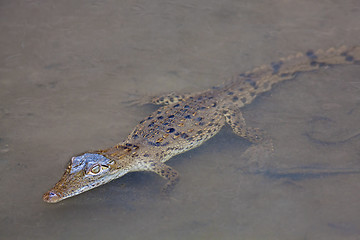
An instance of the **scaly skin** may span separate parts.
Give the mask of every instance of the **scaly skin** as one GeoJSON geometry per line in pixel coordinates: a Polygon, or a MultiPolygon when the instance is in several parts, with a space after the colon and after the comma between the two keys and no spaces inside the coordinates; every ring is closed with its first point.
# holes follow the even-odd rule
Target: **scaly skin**
{"type": "Polygon", "coordinates": [[[324,67],[340,64],[358,64],[360,60],[360,47],[349,48],[341,47],[337,49],[332,48],[326,51],[320,50],[315,52],[309,51],[305,54],[298,54],[267,65],[262,66],[244,74],[237,75],[228,83],[203,92],[181,95],[171,94],[151,99],[151,103],[165,105],[139,123],[125,141],[113,147],[103,150],[87,152],[72,158],[64,174],[60,180],[53,188],[43,195],[43,201],[50,203],[55,203],[89,190],[122,176],[129,172],[140,171],[149,171],[154,172],[167,180],[164,190],[168,191],[178,179],[179,175],[174,169],[164,163],[171,157],[197,147],[220,131],[227,122],[237,135],[246,139],[253,143],[260,143],[272,150],[271,139],[260,129],[247,127],[241,113],[240,108],[252,102],[255,97],[262,93],[270,90],[273,84],[286,80],[294,78],[297,73],[315,70],[324,67]]]}

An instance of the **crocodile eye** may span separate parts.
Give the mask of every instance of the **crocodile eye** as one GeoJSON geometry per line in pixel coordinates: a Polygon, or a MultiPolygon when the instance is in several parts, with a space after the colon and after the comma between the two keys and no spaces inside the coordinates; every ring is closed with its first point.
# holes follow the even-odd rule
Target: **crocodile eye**
{"type": "Polygon", "coordinates": [[[109,165],[115,165],[115,161],[114,160],[110,160],[109,163],[109,165]]]}
{"type": "Polygon", "coordinates": [[[91,174],[98,174],[101,170],[101,169],[100,165],[96,164],[98,165],[93,166],[90,171],[91,174]]]}

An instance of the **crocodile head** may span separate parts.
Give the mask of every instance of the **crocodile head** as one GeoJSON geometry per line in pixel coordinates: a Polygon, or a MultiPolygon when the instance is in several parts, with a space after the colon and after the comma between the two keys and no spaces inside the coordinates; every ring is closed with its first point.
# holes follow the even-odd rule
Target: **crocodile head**
{"type": "MultiPolygon", "coordinates": [[[[119,165],[119,162],[97,153],[85,153],[76,157],[72,157],[65,172],[59,182],[50,190],[43,195],[43,201],[50,203],[55,203],[99,186],[108,182],[125,174],[129,171],[123,164],[119,165]]],[[[126,154],[121,156],[126,157],[126,154]]]]}

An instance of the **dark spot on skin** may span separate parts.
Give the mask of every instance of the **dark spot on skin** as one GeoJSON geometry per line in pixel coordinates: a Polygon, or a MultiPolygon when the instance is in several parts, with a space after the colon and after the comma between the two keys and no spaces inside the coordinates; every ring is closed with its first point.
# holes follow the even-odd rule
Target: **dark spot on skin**
{"type": "Polygon", "coordinates": [[[154,126],[154,122],[153,122],[149,124],[148,127],[153,127],[154,126]]]}
{"type": "Polygon", "coordinates": [[[149,157],[149,154],[145,154],[142,156],[146,157],[149,157]]]}
{"type": "Polygon", "coordinates": [[[180,106],[178,105],[180,104],[178,104],[174,105],[175,108],[180,106]]]}
{"type": "Polygon", "coordinates": [[[203,110],[207,108],[203,106],[198,108],[196,109],[198,110],[203,110]]]}
{"type": "Polygon", "coordinates": [[[197,100],[202,100],[204,98],[201,96],[197,98],[199,99],[197,100]]]}
{"type": "Polygon", "coordinates": [[[174,115],[170,115],[170,116],[167,117],[169,118],[174,118],[174,115]]]}
{"type": "Polygon", "coordinates": [[[125,146],[129,147],[134,145],[127,143],[126,142],[125,146]]]}
{"type": "Polygon", "coordinates": [[[236,96],[235,95],[232,99],[233,103],[234,102],[238,101],[239,98],[236,96]]]}
{"type": "Polygon", "coordinates": [[[202,126],[206,123],[202,122],[201,122],[197,125],[202,126]]]}
{"type": "Polygon", "coordinates": [[[143,120],[139,122],[141,124],[145,122],[145,120],[143,120]]]}
{"type": "Polygon", "coordinates": [[[217,105],[217,103],[214,103],[210,106],[212,107],[216,107],[217,105]]]}
{"type": "Polygon", "coordinates": [[[157,142],[147,141],[148,143],[149,144],[153,146],[165,146],[169,144],[169,142],[164,142],[166,143],[161,144],[161,142],[157,142]]]}
{"type": "Polygon", "coordinates": [[[197,121],[200,121],[204,118],[201,117],[196,118],[197,121]]]}
{"type": "Polygon", "coordinates": [[[189,137],[186,133],[182,133],[181,136],[183,138],[188,138],[189,137]]]}
{"type": "Polygon", "coordinates": [[[160,97],[159,100],[162,101],[164,100],[164,97],[160,97]]]}
{"type": "Polygon", "coordinates": [[[315,61],[311,61],[310,64],[312,66],[316,66],[318,63],[315,61]]]}
{"type": "Polygon", "coordinates": [[[244,97],[240,99],[245,105],[246,102],[246,98],[244,97]]]}
{"type": "Polygon", "coordinates": [[[169,122],[166,122],[162,124],[166,126],[170,124],[169,122]]]}
{"type": "Polygon", "coordinates": [[[255,92],[250,92],[250,96],[253,96],[251,97],[255,96],[255,92]]]}
{"type": "Polygon", "coordinates": [[[241,93],[244,89],[245,88],[240,88],[239,90],[241,93]]]}
{"type": "Polygon", "coordinates": [[[286,77],[290,74],[288,73],[283,73],[279,76],[284,77],[286,77]]]}
{"type": "Polygon", "coordinates": [[[184,108],[189,108],[189,105],[185,105],[184,108]]]}
{"type": "Polygon", "coordinates": [[[159,116],[159,117],[156,118],[158,119],[163,119],[163,116],[159,116]]]}
{"type": "Polygon", "coordinates": [[[247,78],[245,81],[249,83],[250,85],[256,89],[257,89],[256,82],[250,78],[247,78]]]}
{"type": "Polygon", "coordinates": [[[153,118],[154,117],[150,116],[146,119],[149,120],[153,118]]]}
{"type": "Polygon", "coordinates": [[[183,118],[187,119],[190,119],[191,117],[192,116],[188,115],[183,118]]]}
{"type": "Polygon", "coordinates": [[[173,128],[168,128],[166,132],[171,133],[175,131],[175,129],[173,128]]]}
{"type": "Polygon", "coordinates": [[[196,133],[198,134],[202,134],[202,132],[204,131],[200,130],[196,133]]]}
{"type": "Polygon", "coordinates": [[[319,66],[320,67],[330,66],[328,64],[320,62],[319,64],[318,62],[319,66]]]}
{"type": "Polygon", "coordinates": [[[347,56],[346,56],[345,60],[350,62],[354,61],[354,57],[349,55],[347,56]]]}
{"type": "Polygon", "coordinates": [[[162,111],[157,111],[157,114],[160,114],[161,112],[162,111]]]}
{"type": "Polygon", "coordinates": [[[283,63],[282,61],[278,61],[280,62],[275,62],[271,63],[271,66],[273,70],[272,74],[277,74],[279,71],[283,63]]]}
{"type": "Polygon", "coordinates": [[[180,132],[177,132],[173,135],[177,136],[181,134],[180,132]]]}
{"type": "Polygon", "coordinates": [[[306,52],[306,55],[309,59],[313,60],[317,59],[317,57],[312,50],[310,50],[306,52]]]}
{"type": "Polygon", "coordinates": [[[209,133],[211,133],[211,130],[206,131],[209,133]]]}
{"type": "Polygon", "coordinates": [[[173,102],[174,100],[175,99],[171,97],[170,100],[170,102],[173,102]]]}
{"type": "Polygon", "coordinates": [[[231,92],[226,93],[229,95],[233,95],[235,93],[231,92]]]}

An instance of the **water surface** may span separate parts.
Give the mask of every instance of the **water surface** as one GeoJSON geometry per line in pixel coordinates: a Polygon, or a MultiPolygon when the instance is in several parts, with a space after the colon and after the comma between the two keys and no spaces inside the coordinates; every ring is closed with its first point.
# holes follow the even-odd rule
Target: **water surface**
{"type": "Polygon", "coordinates": [[[164,182],[156,175],[149,173],[133,173],[89,192],[53,205],[43,203],[40,196],[60,178],[68,158],[83,151],[111,146],[125,139],[137,122],[157,108],[152,106],[129,106],[124,102],[138,97],[175,91],[184,92],[201,90],[220,83],[234,75],[300,51],[336,46],[360,44],[360,4],[357,0],[341,1],[323,0],[319,1],[263,0],[256,1],[214,0],[155,1],[33,1],[4,0],[0,4],[0,239],[283,239],[360,239],[360,177],[359,173],[360,165],[360,71],[359,66],[338,67],[300,75],[297,79],[279,85],[243,110],[249,125],[265,129],[274,138],[275,154],[269,161],[256,163],[250,171],[244,171],[247,161],[240,156],[251,144],[235,136],[228,127],[201,147],[176,157],[168,163],[181,173],[181,180],[168,199],[161,198],[159,192],[164,182]]]}

